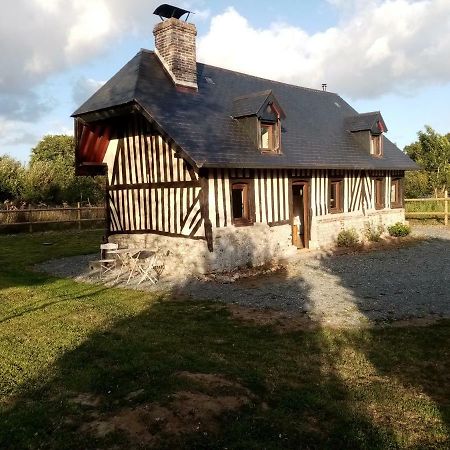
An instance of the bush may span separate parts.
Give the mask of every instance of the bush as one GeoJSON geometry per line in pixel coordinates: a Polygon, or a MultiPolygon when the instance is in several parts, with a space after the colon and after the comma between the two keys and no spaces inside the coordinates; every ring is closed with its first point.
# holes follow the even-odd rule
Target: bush
{"type": "Polygon", "coordinates": [[[432,186],[431,188],[429,173],[426,171],[408,171],[405,175],[405,198],[419,198],[428,197],[432,192],[432,186]]]}
{"type": "Polygon", "coordinates": [[[359,242],[359,238],[358,234],[354,228],[349,228],[351,229],[344,229],[340,231],[338,235],[336,240],[338,248],[339,247],[352,247],[356,246],[359,242]]]}
{"type": "Polygon", "coordinates": [[[404,237],[410,234],[411,230],[411,228],[407,225],[400,222],[397,222],[397,223],[393,225],[388,227],[388,231],[391,236],[396,237],[404,237]]]}
{"type": "Polygon", "coordinates": [[[381,238],[381,236],[384,231],[384,227],[380,224],[375,227],[372,223],[369,223],[365,225],[365,227],[364,234],[367,240],[371,242],[379,242],[381,238]]]}

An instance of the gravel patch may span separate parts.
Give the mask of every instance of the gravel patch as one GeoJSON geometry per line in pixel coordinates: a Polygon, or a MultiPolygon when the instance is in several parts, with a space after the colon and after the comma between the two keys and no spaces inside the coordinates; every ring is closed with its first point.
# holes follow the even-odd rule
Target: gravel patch
{"type": "MultiPolygon", "coordinates": [[[[343,326],[362,326],[371,324],[413,319],[450,318],[450,228],[434,226],[415,226],[413,234],[424,239],[403,247],[339,255],[327,254],[323,252],[299,252],[298,257],[288,263],[284,269],[258,276],[239,279],[231,283],[193,279],[178,280],[164,275],[157,285],[142,284],[139,288],[150,290],[169,290],[178,297],[189,297],[194,300],[209,300],[261,310],[273,310],[282,311],[292,316],[301,314],[317,324],[343,326]]],[[[89,272],[88,262],[96,256],[89,255],[73,258],[66,258],[39,265],[38,269],[59,276],[72,277],[80,281],[98,281],[98,276],[89,272]]]]}

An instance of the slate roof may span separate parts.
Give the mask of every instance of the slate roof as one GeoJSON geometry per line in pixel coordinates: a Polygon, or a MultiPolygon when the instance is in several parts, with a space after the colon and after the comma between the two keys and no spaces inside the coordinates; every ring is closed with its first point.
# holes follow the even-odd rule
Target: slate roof
{"type": "Polygon", "coordinates": [[[73,113],[74,117],[135,102],[139,104],[186,153],[198,167],[259,168],[327,168],[415,170],[416,164],[384,136],[384,158],[374,158],[359,146],[346,126],[345,119],[358,113],[335,93],[305,88],[260,78],[200,63],[197,64],[198,92],[183,92],[176,89],[153,51],[142,50],[78,109],[73,113]],[[234,99],[270,89],[285,113],[281,133],[282,155],[261,154],[232,115],[234,99]],[[208,76],[214,83],[207,81],[208,76]]]}

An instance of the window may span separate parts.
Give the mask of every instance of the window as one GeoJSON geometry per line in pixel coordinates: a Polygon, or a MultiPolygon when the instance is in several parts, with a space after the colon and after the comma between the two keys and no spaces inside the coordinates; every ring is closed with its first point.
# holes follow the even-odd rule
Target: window
{"type": "Polygon", "coordinates": [[[376,157],[382,157],[383,155],[383,138],[382,134],[378,134],[380,135],[371,135],[371,154],[376,157]]]}
{"type": "Polygon", "coordinates": [[[269,151],[274,152],[278,151],[280,146],[279,131],[279,122],[272,123],[266,122],[260,122],[260,135],[259,146],[262,151],[269,151]]]}
{"type": "Polygon", "coordinates": [[[249,183],[245,182],[233,182],[231,188],[231,192],[232,218],[233,224],[237,226],[250,225],[252,222],[252,214],[250,198],[250,188],[249,183]]]}
{"type": "Polygon", "coordinates": [[[402,191],[401,179],[392,179],[390,196],[391,208],[400,208],[403,206],[402,191]]]}
{"type": "Polygon", "coordinates": [[[385,207],[384,194],[384,179],[382,178],[377,178],[375,179],[374,180],[374,186],[375,190],[374,192],[375,204],[375,208],[378,209],[382,209],[385,207]]]}
{"type": "Polygon", "coordinates": [[[343,212],[343,179],[331,179],[329,182],[329,209],[330,213],[338,213],[343,212]]]}

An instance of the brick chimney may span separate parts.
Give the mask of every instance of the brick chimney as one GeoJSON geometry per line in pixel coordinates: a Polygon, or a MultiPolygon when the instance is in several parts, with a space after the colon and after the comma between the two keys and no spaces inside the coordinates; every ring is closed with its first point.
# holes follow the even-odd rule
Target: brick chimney
{"type": "Polygon", "coordinates": [[[188,23],[172,17],[164,21],[157,24],[154,28],[153,33],[155,37],[155,52],[163,65],[171,77],[175,85],[192,89],[198,90],[197,81],[196,52],[196,36],[197,32],[194,24],[188,23]]]}

